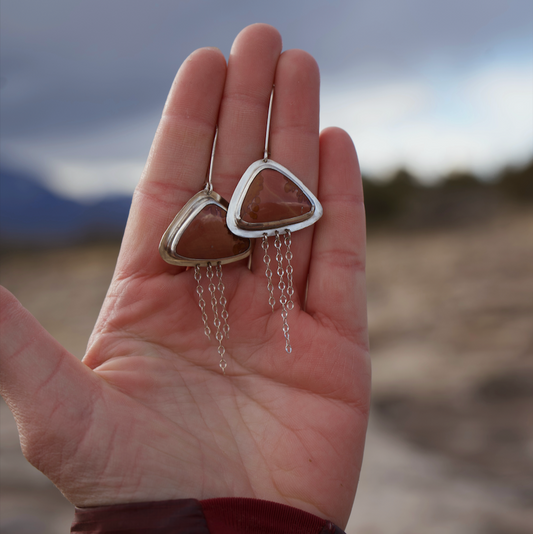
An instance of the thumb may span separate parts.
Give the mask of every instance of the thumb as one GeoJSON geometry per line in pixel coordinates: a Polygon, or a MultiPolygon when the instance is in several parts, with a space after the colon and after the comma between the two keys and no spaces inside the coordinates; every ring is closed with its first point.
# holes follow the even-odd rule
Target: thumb
{"type": "Polygon", "coordinates": [[[71,439],[86,414],[90,413],[93,397],[100,389],[100,380],[91,370],[54,340],[9,291],[0,286],[0,392],[10,407],[17,422],[23,451],[27,459],[39,469],[46,471],[46,465],[41,465],[41,461],[51,449],[57,451],[57,446],[71,439]]]}

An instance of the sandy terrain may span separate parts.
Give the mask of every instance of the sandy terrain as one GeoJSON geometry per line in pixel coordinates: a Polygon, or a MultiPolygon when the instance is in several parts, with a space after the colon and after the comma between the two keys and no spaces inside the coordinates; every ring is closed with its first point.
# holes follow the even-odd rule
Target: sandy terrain
{"type": "MultiPolygon", "coordinates": [[[[361,482],[347,533],[354,534],[524,534],[532,532],[533,512],[533,214],[518,213],[481,225],[447,231],[370,235],[368,259],[369,313],[374,370],[374,406],[361,482]]],[[[81,357],[112,273],[118,247],[111,245],[93,245],[77,249],[5,254],[2,258],[1,280],[37,317],[45,327],[72,352],[81,357]]],[[[1,499],[0,531],[4,534],[54,534],[68,531],[73,509],[49,481],[25,461],[20,452],[15,425],[7,406],[0,404],[1,455],[0,459],[1,499]]]]}
{"type": "Polygon", "coordinates": [[[373,363],[374,407],[359,490],[347,534],[403,534],[422,532],[429,534],[524,534],[533,532],[533,213],[522,213],[495,219],[490,224],[445,232],[369,236],[368,261],[369,317],[373,363]]]}

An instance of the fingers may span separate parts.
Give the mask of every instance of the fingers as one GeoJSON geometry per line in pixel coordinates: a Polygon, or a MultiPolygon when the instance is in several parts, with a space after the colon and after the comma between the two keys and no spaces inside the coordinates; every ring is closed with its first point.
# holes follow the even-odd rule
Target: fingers
{"type": "MultiPolygon", "coordinates": [[[[286,167],[308,187],[316,196],[318,182],[319,148],[319,94],[320,76],[316,61],[308,54],[300,50],[289,50],[281,55],[276,72],[274,102],[272,117],[270,150],[272,159],[286,167]]],[[[292,245],[295,289],[302,301],[305,291],[313,232],[313,228],[308,228],[293,234],[292,245]]],[[[262,263],[262,254],[257,254],[254,259],[262,263]]]]}
{"type": "Polygon", "coordinates": [[[227,78],[220,112],[218,145],[214,168],[214,188],[228,200],[241,176],[250,164],[263,156],[269,100],[276,73],[276,68],[282,47],[281,36],[273,27],[263,24],[255,24],[242,30],[235,40],[229,57],[227,78]]]}
{"type": "Polygon", "coordinates": [[[173,218],[189,198],[201,189],[208,168],[215,126],[219,123],[219,133],[215,160],[213,186],[216,191],[226,198],[230,197],[236,183],[247,166],[261,155],[269,96],[281,47],[281,38],[276,30],[269,25],[257,24],[244,29],[236,39],[230,55],[227,79],[225,61],[219,50],[201,49],[192,54],[180,69],[170,93],[152,148],[143,178],[136,191],[117,268],[121,276],[137,273],[154,274],[168,271],[169,267],[160,259],[157,249],[161,236],[173,218]]]}
{"type": "Polygon", "coordinates": [[[187,200],[200,190],[205,182],[226,73],[226,60],[219,50],[207,48],[198,50],[189,56],[180,68],[169,94],[142,178],[135,193],[117,268],[126,276],[132,273],[156,273],[169,268],[158,255],[159,240],[171,221],[187,200]]]}
{"type": "MultiPolygon", "coordinates": [[[[133,273],[156,274],[169,271],[169,267],[159,258],[157,247],[161,236],[175,215],[188,199],[201,189],[208,168],[215,126],[218,121],[219,133],[214,168],[213,183],[215,191],[229,200],[238,181],[250,164],[263,156],[269,100],[274,80],[276,85],[270,145],[273,159],[286,166],[315,192],[318,178],[318,112],[319,74],[315,61],[305,52],[294,50],[281,55],[281,36],[272,26],[256,24],[244,29],[236,38],[230,55],[227,73],[224,58],[216,49],[202,49],[192,54],[180,69],[170,93],[143,177],[136,191],[118,265],[118,271],[123,277],[133,273]]],[[[304,292],[309,259],[312,230],[303,230],[294,241],[295,285],[300,296],[304,292]]]]}
{"type": "Polygon", "coordinates": [[[275,92],[271,130],[270,157],[288,168],[298,177],[316,194],[318,181],[319,141],[319,91],[320,79],[318,67],[313,57],[301,50],[289,50],[280,57],[276,73],[275,92]]]}
{"type": "MultiPolygon", "coordinates": [[[[2,334],[2,340],[0,356],[0,391],[16,417],[25,456],[35,465],[48,442],[60,443],[60,433],[66,434],[79,424],[86,425],[86,420],[80,415],[90,409],[92,393],[99,390],[100,379],[82,363],[69,353],[47,333],[30,313],[24,309],[14,296],[4,288],[0,286],[0,327],[2,334]]],[[[56,456],[61,451],[55,450],[56,456]]]]}
{"type": "Polygon", "coordinates": [[[350,137],[342,129],[330,128],[322,132],[320,139],[320,166],[319,197],[324,209],[324,215],[316,225],[312,250],[308,292],[307,311],[319,321],[324,321],[338,329],[340,334],[356,339],[360,346],[367,346],[365,275],[365,223],[362,184],[356,152],[350,137]]]}
{"type": "MultiPolygon", "coordinates": [[[[215,164],[215,188],[228,200],[242,175],[249,165],[263,157],[266,133],[268,109],[272,85],[276,84],[270,136],[271,158],[285,166],[303,181],[315,194],[318,178],[319,109],[319,72],[315,60],[308,54],[299,50],[290,50],[281,54],[281,38],[275,29],[266,25],[254,25],[247,28],[237,37],[231,53],[219,124],[219,139],[215,164]]],[[[311,245],[312,230],[303,230],[293,241],[293,247],[296,290],[301,296],[304,292],[311,245]]],[[[264,272],[263,255],[260,251],[254,255],[253,268],[260,273],[264,272]]],[[[259,240],[255,247],[261,247],[259,240]]]]}

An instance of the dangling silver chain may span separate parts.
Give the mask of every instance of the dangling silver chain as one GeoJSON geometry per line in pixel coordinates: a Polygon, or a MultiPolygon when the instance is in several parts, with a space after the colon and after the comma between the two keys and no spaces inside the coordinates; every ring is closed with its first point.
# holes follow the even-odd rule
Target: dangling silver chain
{"type": "Polygon", "coordinates": [[[223,373],[224,374],[225,374],[225,370],[227,367],[227,362],[224,357],[226,351],[222,343],[222,334],[220,334],[218,353],[220,357],[220,360],[219,365],[223,373]]]}
{"type": "Polygon", "coordinates": [[[214,276],[212,267],[210,263],[208,263],[206,271],[206,275],[209,280],[208,290],[209,290],[211,297],[211,306],[213,314],[214,319],[213,323],[218,332],[220,328],[220,320],[218,314],[218,303],[215,292],[216,288],[213,282],[213,276],[214,276]]]}
{"type": "Polygon", "coordinates": [[[293,280],[293,268],[291,262],[293,255],[291,249],[291,232],[287,229],[285,234],[284,241],[286,247],[286,251],[285,258],[287,262],[286,272],[287,278],[287,294],[288,296],[287,309],[291,311],[294,307],[294,303],[292,299],[294,293],[293,280]]]}
{"type": "Polygon", "coordinates": [[[219,261],[216,267],[216,273],[218,280],[217,288],[219,292],[219,301],[221,308],[221,316],[224,322],[222,329],[225,337],[229,339],[229,332],[230,328],[228,323],[228,319],[229,315],[226,308],[227,304],[227,300],[224,293],[225,289],[224,284],[222,280],[222,267],[219,261]]]}
{"type": "Polygon", "coordinates": [[[271,259],[268,253],[269,245],[268,238],[266,234],[262,237],[262,246],[264,253],[263,260],[266,266],[265,274],[267,278],[267,288],[269,292],[269,303],[271,306],[273,312],[274,312],[275,302],[276,302],[273,294],[272,271],[270,267],[271,259]]]}
{"type": "MultiPolygon", "coordinates": [[[[226,350],[222,344],[224,337],[223,331],[220,327],[222,323],[218,314],[218,303],[216,295],[216,288],[213,282],[213,267],[209,262],[207,265],[207,270],[206,274],[209,279],[209,284],[208,288],[211,295],[211,308],[213,311],[213,324],[216,329],[215,337],[218,342],[218,353],[220,357],[220,367],[225,375],[228,364],[224,358],[224,354],[226,354],[226,350]]],[[[225,303],[226,299],[224,297],[224,312],[225,310],[225,303]]],[[[220,277],[219,279],[219,285],[220,283],[220,277]]]]}
{"type": "Polygon", "coordinates": [[[279,277],[278,289],[280,290],[280,296],[279,300],[282,307],[281,314],[283,325],[282,329],[286,342],[285,347],[286,353],[291,353],[292,349],[290,341],[287,304],[288,300],[285,294],[286,285],[284,281],[283,256],[281,252],[281,247],[282,245],[279,232],[277,230],[274,245],[277,250],[276,257],[277,265],[278,263],[277,273],[279,277]]]}
{"type": "Polygon", "coordinates": [[[196,265],[195,268],[194,277],[197,283],[196,291],[198,295],[200,309],[204,326],[204,332],[209,340],[211,332],[208,322],[208,317],[205,311],[205,306],[206,304],[203,295],[204,290],[200,282],[201,280],[201,273],[199,265],[196,265]]]}

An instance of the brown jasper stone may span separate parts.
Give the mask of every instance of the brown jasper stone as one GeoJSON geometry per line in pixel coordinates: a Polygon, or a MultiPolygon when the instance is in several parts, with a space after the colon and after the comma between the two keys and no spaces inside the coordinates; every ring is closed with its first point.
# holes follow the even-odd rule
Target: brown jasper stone
{"type": "Polygon", "coordinates": [[[226,211],[216,205],[210,204],[202,209],[186,228],[177,245],[176,251],[180,256],[191,259],[212,260],[234,256],[245,252],[250,245],[249,239],[238,237],[231,233],[226,224],[226,211]]]}
{"type": "Polygon", "coordinates": [[[311,211],[312,207],[311,202],[299,187],[291,180],[276,170],[272,169],[264,169],[255,177],[247,191],[240,214],[242,220],[249,223],[263,223],[279,221],[295,218],[311,211]]]}

